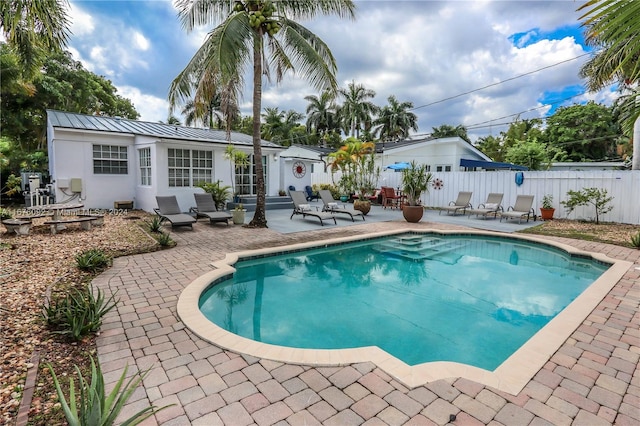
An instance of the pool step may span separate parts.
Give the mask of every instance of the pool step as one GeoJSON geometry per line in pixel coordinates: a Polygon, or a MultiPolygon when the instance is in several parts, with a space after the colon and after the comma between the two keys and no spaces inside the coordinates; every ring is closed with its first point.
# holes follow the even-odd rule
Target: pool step
{"type": "Polygon", "coordinates": [[[382,243],[375,247],[375,250],[381,253],[397,257],[401,257],[417,261],[419,260],[432,259],[452,264],[457,262],[461,256],[447,256],[445,255],[466,245],[468,243],[457,241],[447,241],[439,238],[418,236],[412,236],[410,237],[402,237],[386,242],[382,243]]]}

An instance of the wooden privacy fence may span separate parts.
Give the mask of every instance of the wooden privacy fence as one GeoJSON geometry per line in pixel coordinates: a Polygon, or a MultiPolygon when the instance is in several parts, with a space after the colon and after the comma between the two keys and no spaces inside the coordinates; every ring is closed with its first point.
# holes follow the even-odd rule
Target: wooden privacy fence
{"type": "MultiPolygon", "coordinates": [[[[473,191],[471,203],[474,207],[486,201],[487,195],[492,192],[504,194],[503,205],[505,209],[514,204],[518,194],[534,195],[534,207],[537,216],[543,195],[549,194],[553,196],[553,204],[556,210],[554,217],[585,220],[595,220],[595,209],[592,205],[576,208],[569,216],[560,202],[567,200],[567,191],[572,190],[577,191],[586,188],[604,189],[613,198],[610,204],[614,207],[611,211],[600,218],[600,221],[635,224],[640,224],[640,170],[624,170],[619,171],[605,170],[601,171],[522,171],[524,179],[521,185],[516,184],[516,171],[491,171],[445,172],[433,173],[434,182],[438,178],[442,184],[438,189],[432,186],[427,194],[422,197],[423,206],[436,207],[447,205],[450,201],[455,200],[459,191],[473,191]]],[[[383,171],[377,185],[397,188],[401,186],[401,172],[383,171]]],[[[320,171],[312,174],[312,184],[332,183],[331,174],[320,171]]],[[[339,179],[339,174],[335,175],[335,182],[339,179]]]]}

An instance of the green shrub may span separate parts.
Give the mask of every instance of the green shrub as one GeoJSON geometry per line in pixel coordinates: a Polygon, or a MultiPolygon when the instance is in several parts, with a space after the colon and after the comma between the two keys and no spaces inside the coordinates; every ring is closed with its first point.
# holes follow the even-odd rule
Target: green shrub
{"type": "Polygon", "coordinates": [[[640,232],[637,232],[637,233],[631,236],[631,245],[635,248],[640,249],[640,232]]]}
{"type": "Polygon", "coordinates": [[[227,201],[231,199],[231,186],[222,185],[222,181],[218,180],[215,182],[200,182],[195,186],[202,188],[206,193],[210,193],[218,210],[223,210],[227,201]]]}
{"type": "Polygon", "coordinates": [[[171,246],[174,242],[171,238],[169,233],[161,233],[157,236],[157,240],[160,245],[164,247],[171,246]]]}
{"type": "Polygon", "coordinates": [[[67,336],[72,340],[77,341],[90,333],[98,331],[102,323],[102,317],[117,305],[118,301],[115,298],[115,292],[110,298],[105,300],[104,294],[98,289],[96,293],[92,291],[83,291],[74,289],[66,295],[56,298],[43,308],[43,316],[49,327],[53,328],[55,333],[67,336]]]}
{"type": "Polygon", "coordinates": [[[607,192],[605,189],[593,188],[584,188],[579,191],[568,190],[567,195],[568,200],[559,202],[566,208],[567,214],[570,214],[576,207],[589,205],[590,204],[595,207],[595,221],[598,225],[600,216],[607,213],[613,209],[613,206],[609,204],[614,197],[607,197],[607,192]]]}
{"type": "Polygon", "coordinates": [[[11,219],[13,216],[11,212],[7,209],[3,208],[0,208],[0,220],[11,219]]]}
{"type": "Polygon", "coordinates": [[[317,192],[319,190],[329,190],[331,193],[334,200],[336,200],[340,199],[340,196],[343,195],[338,187],[332,184],[328,184],[324,183],[325,184],[314,184],[313,186],[313,190],[317,192]]]}
{"type": "MultiPolygon", "coordinates": [[[[51,373],[59,400],[68,423],[72,426],[109,426],[115,424],[115,420],[130,397],[137,387],[149,373],[150,369],[133,376],[125,383],[128,366],[124,370],[111,393],[107,395],[105,391],[104,378],[99,365],[95,364],[93,357],[91,357],[91,379],[88,383],[76,365],[75,367],[78,377],[79,395],[77,395],[73,378],[69,379],[69,397],[68,402],[63,392],[57,377],[51,364],[46,365],[51,373]]],[[[157,412],[167,407],[158,408],[154,406],[150,406],[139,411],[121,423],[123,425],[137,425],[157,412]]]]}
{"type": "Polygon", "coordinates": [[[150,221],[146,221],[149,228],[149,231],[153,233],[160,233],[162,228],[162,218],[158,216],[154,216],[150,221]]]}
{"type": "Polygon", "coordinates": [[[84,271],[95,272],[99,270],[103,269],[110,265],[111,259],[102,250],[98,249],[92,249],[82,252],[75,256],[76,263],[78,268],[84,271]]]}

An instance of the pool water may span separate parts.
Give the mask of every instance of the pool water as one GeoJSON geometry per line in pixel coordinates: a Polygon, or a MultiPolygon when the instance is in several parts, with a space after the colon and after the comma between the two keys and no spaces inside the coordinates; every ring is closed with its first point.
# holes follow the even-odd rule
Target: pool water
{"type": "Polygon", "coordinates": [[[237,271],[232,278],[216,283],[200,296],[200,309],[208,319],[228,331],[256,341],[297,348],[334,349],[377,346],[410,365],[433,361],[453,361],[493,370],[554,317],[607,269],[608,265],[580,257],[573,257],[554,247],[514,239],[467,235],[404,234],[241,261],[234,265],[237,271]]]}

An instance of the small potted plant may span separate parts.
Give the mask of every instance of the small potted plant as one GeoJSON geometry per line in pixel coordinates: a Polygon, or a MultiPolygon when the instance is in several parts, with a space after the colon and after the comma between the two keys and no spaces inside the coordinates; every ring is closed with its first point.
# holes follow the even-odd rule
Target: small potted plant
{"type": "Polygon", "coordinates": [[[540,209],[541,215],[541,220],[552,220],[555,210],[553,206],[553,196],[549,194],[545,194],[542,199],[542,204],[540,209]]]}
{"type": "Polygon", "coordinates": [[[242,204],[238,203],[232,211],[232,219],[233,223],[237,225],[240,224],[244,224],[245,220],[245,217],[246,209],[244,209],[242,204]]]}
{"type": "Polygon", "coordinates": [[[421,204],[421,197],[423,193],[427,192],[433,176],[430,172],[427,172],[427,166],[424,164],[418,165],[415,160],[410,163],[410,166],[402,171],[402,189],[403,193],[406,198],[406,202],[402,209],[405,220],[412,223],[416,223],[421,220],[424,212],[424,208],[421,204]]]}

